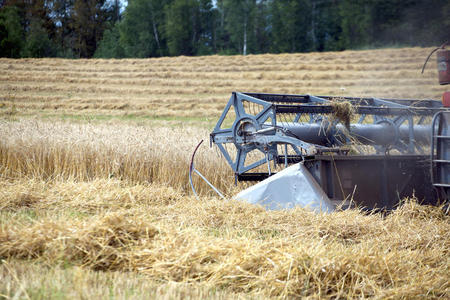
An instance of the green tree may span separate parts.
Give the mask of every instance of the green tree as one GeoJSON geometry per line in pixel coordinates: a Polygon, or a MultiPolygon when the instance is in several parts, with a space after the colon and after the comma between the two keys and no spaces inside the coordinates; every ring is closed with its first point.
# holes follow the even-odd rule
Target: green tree
{"type": "Polygon", "coordinates": [[[14,7],[16,8],[19,15],[23,31],[24,33],[28,32],[31,25],[33,19],[36,20],[40,20],[41,25],[47,32],[49,36],[53,36],[55,32],[55,25],[51,16],[51,0],[5,0],[5,6],[14,7]]]}
{"type": "Polygon", "coordinates": [[[56,48],[54,44],[50,39],[47,32],[44,27],[42,20],[37,18],[33,18],[30,25],[27,33],[25,45],[21,53],[21,57],[52,57],[56,55],[56,48]]]}
{"type": "Polygon", "coordinates": [[[214,15],[212,2],[209,0],[176,0],[165,7],[166,16],[165,31],[169,53],[171,55],[187,55],[208,54],[212,53],[214,46],[214,15]]]}
{"type": "Polygon", "coordinates": [[[73,26],[75,38],[75,42],[74,49],[79,56],[87,58],[92,57],[97,47],[97,44],[100,40],[106,27],[108,12],[105,5],[105,0],[75,0],[73,10],[73,26]]]}
{"type": "Polygon", "coordinates": [[[269,5],[270,1],[264,0],[258,0],[256,4],[254,15],[254,22],[253,26],[254,42],[252,53],[265,53],[270,52],[271,38],[270,33],[270,9],[269,5]]]}
{"type": "Polygon", "coordinates": [[[74,0],[51,0],[47,3],[49,3],[51,11],[52,17],[53,22],[58,25],[56,27],[54,40],[58,47],[58,56],[67,57],[73,57],[73,50],[75,47],[75,38],[73,22],[73,16],[74,0]]]}
{"type": "Polygon", "coordinates": [[[20,16],[17,8],[13,6],[4,6],[0,11],[0,57],[7,57],[16,58],[20,57],[20,55],[23,45],[23,38],[24,34],[20,16]]]}
{"type": "Polygon", "coordinates": [[[223,0],[217,2],[219,20],[220,20],[218,28],[219,32],[218,41],[223,53],[240,53],[244,55],[251,53],[261,53],[269,51],[271,42],[270,37],[270,12],[269,5],[270,1],[264,0],[223,0]]]}
{"type": "Polygon", "coordinates": [[[339,12],[337,8],[337,0],[325,2],[316,1],[312,3],[315,4],[316,13],[312,14],[313,22],[315,26],[314,35],[315,33],[315,42],[313,46],[313,50],[318,51],[334,51],[343,50],[342,44],[340,41],[340,37],[342,33],[341,22],[341,18],[339,12]]]}
{"type": "Polygon", "coordinates": [[[121,18],[121,1],[119,0],[111,0],[109,4],[108,10],[110,14],[110,17],[112,24],[116,24],[121,18]]]}
{"type": "Polygon", "coordinates": [[[215,38],[214,40],[216,52],[224,54],[229,51],[229,38],[230,40],[229,34],[225,27],[225,22],[227,15],[228,17],[228,12],[225,5],[225,0],[216,0],[216,7],[213,13],[216,15],[214,20],[215,22],[214,30],[215,34],[215,38]]]}
{"type": "Polygon", "coordinates": [[[100,58],[122,58],[125,56],[124,51],[119,42],[120,38],[119,23],[116,23],[116,25],[110,29],[107,29],[104,33],[103,38],[100,42],[98,47],[93,57],[100,58]]]}
{"type": "Polygon", "coordinates": [[[250,53],[255,42],[254,27],[254,21],[256,6],[256,0],[223,0],[223,12],[225,20],[224,27],[228,34],[229,40],[228,48],[230,48],[236,52],[246,55],[250,49],[250,53]]]}
{"type": "Polygon", "coordinates": [[[198,11],[199,9],[197,0],[176,0],[165,7],[166,19],[165,28],[165,32],[167,39],[167,44],[170,55],[191,55],[195,54],[195,44],[198,32],[198,11]]]}
{"type": "Polygon", "coordinates": [[[199,4],[198,6],[199,10],[199,14],[198,29],[196,45],[196,55],[204,55],[214,53],[216,52],[216,36],[217,38],[216,29],[216,20],[218,16],[217,11],[213,6],[212,0],[198,0],[199,4]]]}
{"type": "Polygon", "coordinates": [[[372,29],[373,8],[372,4],[373,0],[343,0],[340,4],[339,8],[341,20],[342,33],[340,37],[341,46],[345,49],[362,47],[370,45],[372,42],[374,37],[372,29]]]}
{"type": "MultiPolygon", "coordinates": [[[[45,33],[51,37],[55,36],[55,24],[51,16],[50,1],[48,0],[32,0],[27,9],[27,27],[36,26],[39,22],[39,26],[43,28],[47,32],[45,33]]],[[[27,2],[29,1],[24,1],[27,2]]]]}
{"type": "Polygon", "coordinates": [[[126,57],[150,57],[163,56],[168,53],[167,49],[166,40],[164,33],[165,15],[164,7],[172,1],[169,0],[130,0],[124,14],[123,19],[120,23],[119,27],[120,37],[120,43],[123,48],[126,57]]]}
{"type": "Polygon", "coordinates": [[[288,0],[284,1],[278,0],[274,0],[271,5],[272,17],[272,51],[277,53],[288,52],[303,52],[313,50],[312,37],[315,33],[312,30],[311,7],[309,0],[288,0]]]}

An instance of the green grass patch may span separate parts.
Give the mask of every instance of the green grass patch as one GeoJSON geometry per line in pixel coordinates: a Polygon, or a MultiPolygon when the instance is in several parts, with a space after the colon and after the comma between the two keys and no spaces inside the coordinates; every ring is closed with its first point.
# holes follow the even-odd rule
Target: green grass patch
{"type": "Polygon", "coordinates": [[[177,116],[165,116],[138,114],[92,114],[62,113],[58,113],[40,112],[40,114],[24,112],[17,112],[13,115],[9,114],[5,109],[0,109],[0,117],[8,120],[22,118],[38,118],[44,120],[53,120],[80,123],[94,123],[117,122],[122,122],[132,124],[152,126],[160,126],[162,125],[171,127],[186,126],[192,126],[212,129],[215,125],[220,116],[214,117],[177,116]]]}

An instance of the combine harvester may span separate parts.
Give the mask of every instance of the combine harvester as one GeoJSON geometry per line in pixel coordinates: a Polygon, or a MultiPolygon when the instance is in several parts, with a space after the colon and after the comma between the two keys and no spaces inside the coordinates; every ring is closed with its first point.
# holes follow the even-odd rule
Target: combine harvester
{"type": "MultiPolygon", "coordinates": [[[[332,211],[338,206],[344,208],[357,206],[369,209],[389,210],[395,208],[402,198],[414,196],[422,203],[434,205],[447,202],[450,195],[450,92],[444,93],[442,102],[434,100],[413,100],[295,95],[248,93],[233,92],[225,109],[210,136],[211,142],[217,146],[231,167],[238,181],[261,181],[236,195],[237,199],[265,206],[269,209],[283,209],[297,206],[308,207],[316,211],[332,211]]],[[[443,46],[438,51],[439,84],[450,84],[450,51],[443,46]]]]}

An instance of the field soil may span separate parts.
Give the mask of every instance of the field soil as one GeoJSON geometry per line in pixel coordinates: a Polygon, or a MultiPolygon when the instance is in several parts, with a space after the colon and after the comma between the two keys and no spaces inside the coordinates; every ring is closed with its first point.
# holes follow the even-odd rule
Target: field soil
{"type": "Polygon", "coordinates": [[[446,299],[450,297],[450,218],[443,208],[418,205],[418,199],[402,199],[397,210],[389,214],[368,213],[355,209],[327,214],[315,214],[302,208],[286,211],[267,211],[263,208],[235,201],[231,197],[247,185],[235,185],[232,171],[216,149],[203,145],[196,158],[196,167],[227,196],[223,201],[196,177],[194,182],[199,192],[198,199],[192,193],[187,180],[190,156],[200,139],[206,141],[233,91],[273,93],[439,100],[446,87],[438,86],[435,60],[430,62],[424,74],[420,74],[422,63],[432,48],[405,48],[301,54],[189,57],[111,60],[22,59],[18,60],[0,58],[0,298],[28,299],[145,298],[181,299],[278,298],[344,299],[353,298],[395,299],[426,298],[446,299]]]}

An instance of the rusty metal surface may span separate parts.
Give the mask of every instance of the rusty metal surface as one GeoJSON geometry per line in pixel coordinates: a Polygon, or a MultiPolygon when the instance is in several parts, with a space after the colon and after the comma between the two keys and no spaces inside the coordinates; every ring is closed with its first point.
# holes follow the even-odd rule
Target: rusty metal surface
{"type": "Polygon", "coordinates": [[[437,52],[437,66],[438,70],[439,82],[441,85],[450,84],[450,50],[448,49],[442,49],[437,52]]]}

